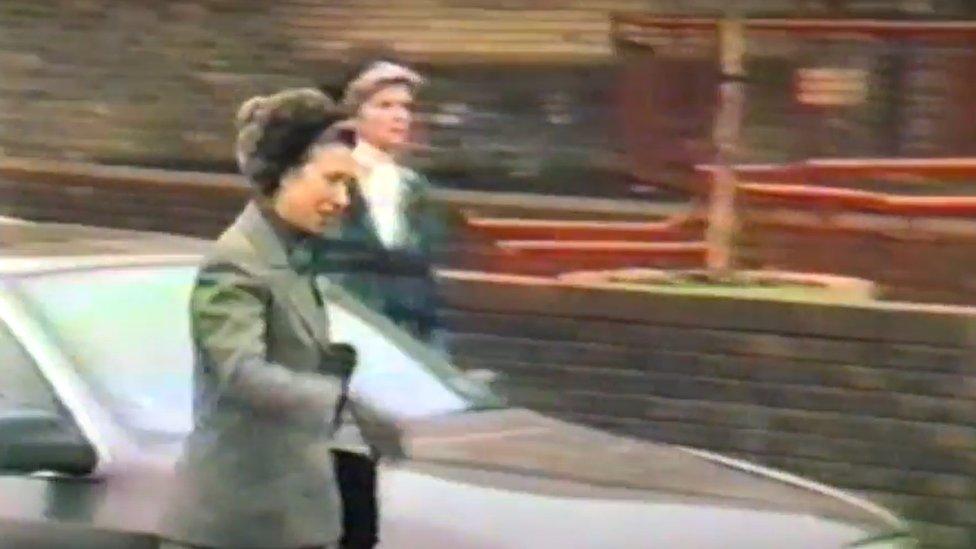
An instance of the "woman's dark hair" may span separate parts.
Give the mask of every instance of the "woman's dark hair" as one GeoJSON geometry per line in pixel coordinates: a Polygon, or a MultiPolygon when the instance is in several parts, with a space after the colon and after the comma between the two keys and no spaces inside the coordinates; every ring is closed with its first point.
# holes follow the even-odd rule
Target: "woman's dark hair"
{"type": "Polygon", "coordinates": [[[270,196],[276,192],[285,174],[292,169],[302,166],[308,159],[309,154],[318,147],[332,144],[350,147],[354,145],[354,136],[344,130],[344,115],[331,98],[318,90],[310,88],[285,90],[270,96],[255,97],[242,104],[236,116],[237,133],[236,156],[240,170],[263,196],[270,196]]]}

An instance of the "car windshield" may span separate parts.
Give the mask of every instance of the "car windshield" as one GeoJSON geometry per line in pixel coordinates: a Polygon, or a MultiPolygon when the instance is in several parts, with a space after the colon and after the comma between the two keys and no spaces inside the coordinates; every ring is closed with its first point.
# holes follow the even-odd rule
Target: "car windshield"
{"type": "MultiPolygon", "coordinates": [[[[64,271],[26,276],[13,283],[21,295],[76,366],[79,374],[124,426],[141,432],[167,436],[182,436],[192,428],[192,348],[189,328],[188,301],[197,267],[191,265],[157,265],[64,271]]],[[[385,415],[400,418],[418,418],[500,406],[500,401],[480,385],[469,381],[437,354],[375,314],[336,288],[328,288],[330,323],[334,340],[351,343],[358,349],[359,361],[351,386],[354,396],[385,415]]]]}

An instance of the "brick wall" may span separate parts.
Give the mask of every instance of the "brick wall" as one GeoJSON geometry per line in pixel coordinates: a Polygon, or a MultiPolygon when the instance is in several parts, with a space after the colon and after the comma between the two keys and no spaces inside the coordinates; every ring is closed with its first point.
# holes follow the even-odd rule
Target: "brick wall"
{"type": "MultiPolygon", "coordinates": [[[[425,148],[417,158],[446,182],[483,187],[499,186],[592,194],[621,192],[612,185],[625,179],[618,155],[620,133],[612,110],[619,73],[609,38],[611,11],[645,11],[661,13],[717,13],[727,4],[717,0],[534,0],[497,2],[482,0],[280,0],[186,0],[163,2],[144,0],[4,0],[0,12],[0,154],[195,169],[230,169],[231,117],[241,100],[287,86],[337,84],[349,65],[378,50],[415,63],[432,77],[422,101],[425,148]]],[[[816,13],[824,1],[752,0],[737,3],[745,12],[816,13]]],[[[871,2],[899,8],[901,1],[871,2]]]]}
{"type": "MultiPolygon", "coordinates": [[[[742,200],[743,229],[737,249],[740,266],[857,276],[878,282],[885,298],[915,301],[976,304],[976,283],[972,275],[971,252],[976,243],[976,222],[969,218],[913,219],[894,216],[812,211],[807,208],[783,208],[742,200]]],[[[214,237],[231,221],[247,199],[246,186],[233,175],[98,166],[74,163],[0,160],[0,215],[214,237]]],[[[504,217],[656,220],[685,211],[684,206],[636,201],[584,199],[442,190],[438,199],[456,208],[504,217]]],[[[483,243],[459,231],[455,245],[472,247],[467,255],[446,255],[453,267],[504,266],[483,256],[483,243]]]]}
{"type": "Polygon", "coordinates": [[[462,0],[380,2],[373,0],[312,1],[204,0],[165,2],[110,0],[9,0],[0,6],[0,154],[140,165],[214,169],[231,169],[232,116],[241,100],[289,86],[338,84],[351,65],[377,52],[411,61],[431,76],[431,84],[424,92],[420,161],[443,171],[447,180],[462,171],[469,184],[495,185],[508,178],[513,184],[560,178],[560,173],[588,168],[577,161],[585,149],[594,166],[588,179],[599,178],[613,158],[608,136],[606,95],[613,83],[608,13],[614,9],[644,10],[658,3],[651,0],[556,1],[503,3],[462,0]]]}
{"type": "Polygon", "coordinates": [[[912,519],[929,546],[970,547],[976,540],[976,376],[976,309],[899,305],[851,306],[708,298],[494,280],[453,276],[444,282],[453,347],[464,366],[493,368],[507,375],[513,400],[544,412],[641,437],[711,449],[788,470],[869,496],[912,519]]]}
{"type": "MultiPolygon", "coordinates": [[[[866,25],[849,33],[765,30],[757,23],[745,26],[747,86],[736,155],[740,162],[781,163],[821,157],[842,158],[900,157],[960,157],[976,155],[976,134],[970,121],[976,105],[968,88],[976,63],[972,35],[936,32],[922,37],[890,32],[873,32],[866,25]],[[852,69],[863,76],[867,92],[861,100],[842,106],[801,104],[798,95],[797,70],[821,67],[852,69]]],[[[629,170],[644,181],[659,182],[701,193],[701,189],[688,174],[696,163],[709,162],[713,157],[712,144],[717,95],[717,29],[697,23],[675,27],[674,19],[618,15],[613,32],[622,64],[618,103],[623,111],[619,124],[629,170]]],[[[954,6],[939,2],[907,19],[941,18],[969,25],[954,6]]],[[[866,20],[907,18],[890,13],[858,13],[857,2],[836,2],[850,9],[845,18],[866,20]]],[[[879,11],[893,7],[877,1],[873,7],[879,11]]],[[[878,182],[863,179],[858,186],[869,186],[878,182]]]]}
{"type": "MultiPolygon", "coordinates": [[[[963,210],[939,212],[937,208],[913,212],[853,205],[845,206],[811,197],[804,201],[777,203],[749,193],[740,193],[738,204],[742,223],[738,249],[740,265],[758,268],[841,274],[869,279],[877,283],[884,297],[891,299],[976,305],[976,281],[972,276],[971,251],[976,244],[976,219],[971,211],[963,210]]],[[[967,201],[973,188],[967,183],[950,181],[959,202],[967,201]]],[[[939,204],[939,195],[923,198],[933,205],[939,204]]],[[[956,199],[947,198],[942,202],[949,203],[956,199]]]]}
{"type": "Polygon", "coordinates": [[[0,215],[36,220],[166,232],[214,239],[232,221],[248,199],[247,185],[236,175],[109,167],[65,162],[0,160],[0,215]]]}
{"type": "MultiPolygon", "coordinates": [[[[955,225],[956,231],[943,229],[930,232],[910,222],[878,216],[884,225],[901,225],[897,230],[847,229],[832,227],[825,223],[816,227],[804,226],[783,227],[746,220],[740,259],[743,265],[760,268],[847,275],[869,279],[877,283],[884,298],[916,301],[961,304],[976,304],[976,280],[973,276],[972,252],[976,247],[976,222],[970,218],[951,220],[945,225],[955,225]]],[[[870,218],[863,225],[872,224],[870,218]]]]}

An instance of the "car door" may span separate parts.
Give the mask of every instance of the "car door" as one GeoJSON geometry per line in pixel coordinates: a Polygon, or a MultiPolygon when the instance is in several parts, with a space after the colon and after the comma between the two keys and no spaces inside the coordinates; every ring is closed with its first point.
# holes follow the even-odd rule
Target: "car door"
{"type": "Polygon", "coordinates": [[[94,469],[97,459],[93,445],[87,440],[34,361],[14,335],[7,324],[0,319],[0,419],[0,539],[4,548],[45,549],[63,548],[82,549],[112,549],[133,546],[128,542],[109,532],[95,532],[90,527],[91,518],[105,489],[104,483],[86,478],[84,473],[94,469]]]}

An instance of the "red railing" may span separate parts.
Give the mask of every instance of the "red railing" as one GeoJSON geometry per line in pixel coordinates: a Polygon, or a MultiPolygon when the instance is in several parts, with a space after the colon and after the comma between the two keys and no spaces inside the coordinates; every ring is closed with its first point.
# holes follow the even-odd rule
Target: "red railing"
{"type": "MultiPolygon", "coordinates": [[[[788,165],[742,165],[735,167],[739,178],[740,214],[745,217],[771,207],[780,210],[821,214],[813,226],[808,219],[794,219],[788,213],[777,217],[774,228],[807,231],[821,231],[831,226],[831,213],[868,213],[895,220],[947,218],[976,220],[976,196],[919,196],[867,191],[851,187],[858,181],[883,180],[924,185],[928,183],[976,182],[976,158],[949,159],[823,159],[788,165]]],[[[703,232],[705,224],[700,215],[674,221],[533,220],[468,216],[466,222],[469,231],[494,249],[497,260],[487,261],[491,270],[540,273],[592,268],[701,266],[704,256],[703,232]]],[[[845,218],[843,229],[848,232],[877,233],[877,221],[859,223],[845,218]]],[[[697,171],[706,179],[710,178],[712,167],[700,166],[697,171]]],[[[976,223],[961,232],[976,235],[976,223]]],[[[959,237],[960,227],[953,227],[953,235],[959,237]]]]}
{"type": "MultiPolygon", "coordinates": [[[[949,40],[969,39],[976,38],[976,21],[888,21],[875,19],[751,18],[744,21],[746,32],[789,33],[793,35],[809,35],[824,37],[842,35],[846,38],[860,38],[866,40],[881,38],[919,38],[949,40]]],[[[717,31],[719,19],[703,17],[659,16],[628,13],[615,13],[611,15],[612,35],[618,39],[626,39],[628,30],[638,31],[645,28],[666,29],[672,31],[717,31]]]]}

